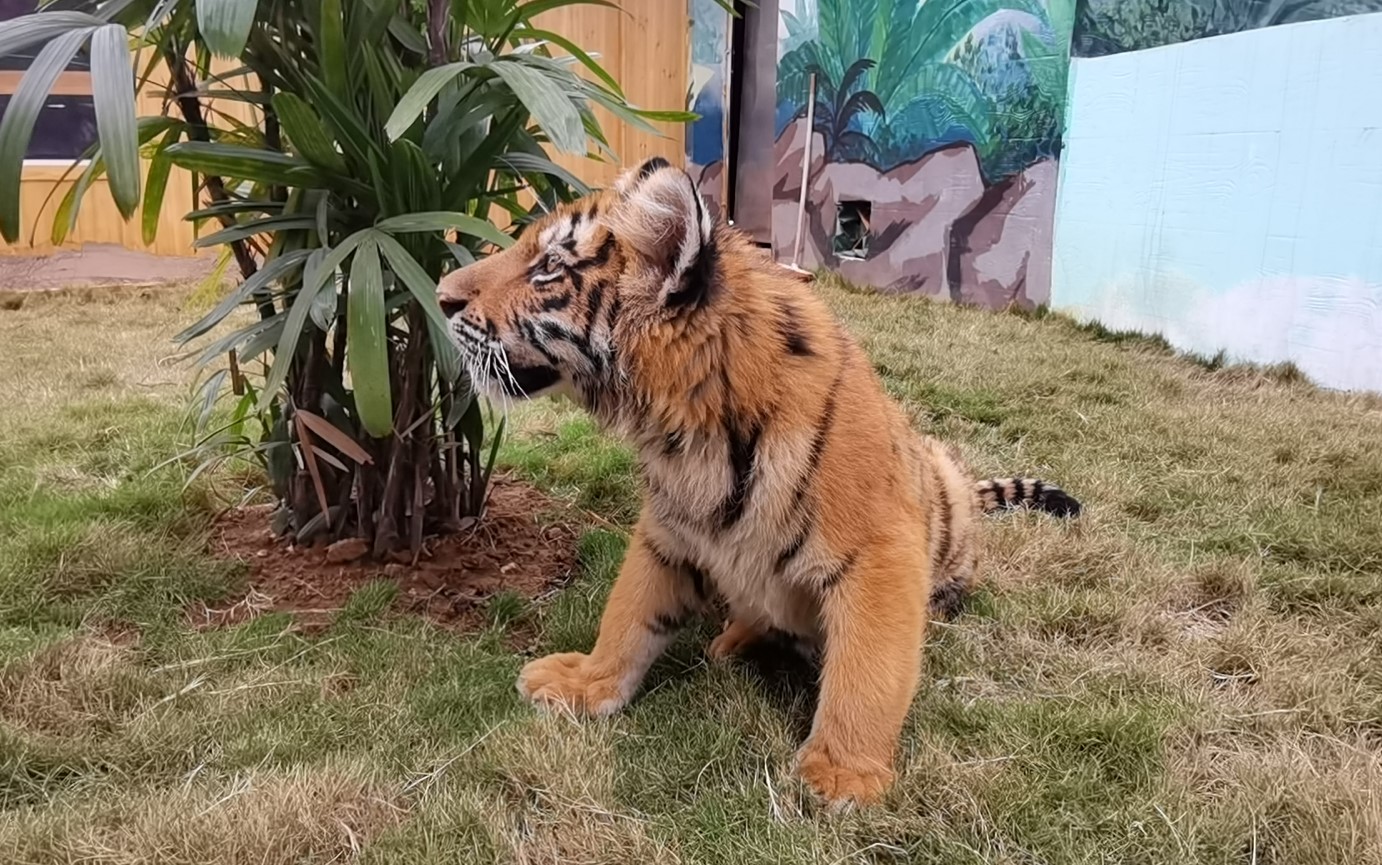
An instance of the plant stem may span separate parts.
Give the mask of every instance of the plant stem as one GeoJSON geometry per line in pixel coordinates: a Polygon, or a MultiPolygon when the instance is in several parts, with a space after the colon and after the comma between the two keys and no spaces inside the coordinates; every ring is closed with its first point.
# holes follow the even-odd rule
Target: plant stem
{"type": "MultiPolygon", "coordinates": [[[[171,47],[164,52],[165,61],[170,73],[170,85],[187,127],[188,139],[201,142],[210,142],[210,133],[187,61],[176,49],[171,47]]],[[[245,240],[234,240],[230,245],[243,279],[249,279],[258,271],[258,265],[245,240]]],[[[223,180],[217,175],[204,175],[203,183],[213,203],[223,203],[229,200],[223,180]]],[[[257,306],[262,319],[267,319],[276,314],[271,295],[265,292],[256,294],[257,306]]],[[[218,217],[223,226],[229,227],[236,224],[235,218],[227,213],[218,217]]]]}

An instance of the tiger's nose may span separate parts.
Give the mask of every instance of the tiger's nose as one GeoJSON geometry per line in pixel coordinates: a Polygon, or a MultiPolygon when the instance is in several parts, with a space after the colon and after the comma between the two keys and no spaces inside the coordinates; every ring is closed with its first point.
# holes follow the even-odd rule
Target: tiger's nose
{"type": "Polygon", "coordinates": [[[463,300],[443,298],[439,298],[440,306],[444,315],[448,318],[454,317],[464,311],[467,305],[467,301],[463,300]]]}

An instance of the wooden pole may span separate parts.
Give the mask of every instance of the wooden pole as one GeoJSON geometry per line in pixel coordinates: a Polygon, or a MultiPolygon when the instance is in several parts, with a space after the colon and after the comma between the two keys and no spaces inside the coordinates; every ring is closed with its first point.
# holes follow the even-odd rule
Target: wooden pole
{"type": "Polygon", "coordinates": [[[814,113],[816,89],[816,73],[812,72],[809,78],[807,116],[807,131],[804,151],[800,193],[793,255],[790,267],[795,270],[801,271],[799,264],[804,236],[805,210],[808,192],[809,172],[812,153],[812,144],[814,136],[814,113]]]}

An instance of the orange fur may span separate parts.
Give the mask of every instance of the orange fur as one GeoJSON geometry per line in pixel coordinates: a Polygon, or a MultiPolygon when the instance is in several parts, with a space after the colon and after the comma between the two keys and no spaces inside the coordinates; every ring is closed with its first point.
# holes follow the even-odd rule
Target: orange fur
{"type": "Polygon", "coordinates": [[[1012,480],[975,484],[950,448],[916,433],[882,387],[867,358],[801,276],[778,265],[738,233],[709,219],[686,173],[655,160],[624,176],[616,188],[566,206],[528,228],[513,248],[446,276],[438,290],[473,377],[494,394],[566,391],[635,445],[647,495],[592,652],[547,656],[526,665],[518,687],[532,701],[602,716],[626,705],[681,623],[718,597],[730,613],[724,632],[711,646],[712,657],[732,656],[773,628],[823,648],[821,695],[812,731],[799,756],[798,770],[809,786],[833,803],[874,801],[890,784],[895,747],[918,682],[929,605],[951,606],[973,583],[978,554],[977,519],[981,511],[1021,503],[1041,505],[1060,492],[1055,486],[1014,487],[1012,480]]]}

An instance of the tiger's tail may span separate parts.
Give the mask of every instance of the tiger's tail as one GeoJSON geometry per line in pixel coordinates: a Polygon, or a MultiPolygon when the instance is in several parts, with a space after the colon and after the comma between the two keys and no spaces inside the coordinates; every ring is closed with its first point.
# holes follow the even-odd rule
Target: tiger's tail
{"type": "Polygon", "coordinates": [[[1079,515],[1082,509],[1081,503],[1058,486],[1049,482],[1032,478],[1011,477],[1007,478],[993,478],[977,482],[975,487],[983,512],[987,514],[998,511],[1027,507],[1044,511],[1058,517],[1074,517],[1079,515]]]}

